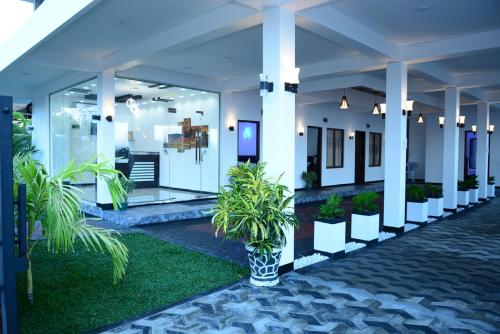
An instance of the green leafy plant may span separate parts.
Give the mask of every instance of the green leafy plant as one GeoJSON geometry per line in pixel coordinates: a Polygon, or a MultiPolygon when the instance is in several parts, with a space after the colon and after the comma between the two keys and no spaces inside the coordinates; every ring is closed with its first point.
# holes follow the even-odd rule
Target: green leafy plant
{"type": "Polygon", "coordinates": [[[253,166],[248,162],[229,168],[230,184],[220,189],[216,204],[212,210],[213,214],[212,223],[216,228],[216,236],[221,230],[226,238],[246,241],[249,246],[255,247],[255,252],[259,252],[262,257],[266,251],[269,255],[275,248],[285,247],[286,242],[285,229],[298,228],[298,222],[291,207],[295,196],[286,196],[289,191],[287,187],[279,183],[280,178],[273,182],[265,177],[265,164],[261,162],[253,166]]]}
{"type": "Polygon", "coordinates": [[[352,198],[353,208],[353,213],[365,214],[369,214],[380,210],[377,202],[379,195],[375,192],[367,192],[365,193],[361,193],[357,195],[352,198]]]}
{"type": "Polygon", "coordinates": [[[127,178],[124,176],[120,175],[118,178],[121,185],[127,195],[131,193],[135,188],[136,187],[136,183],[132,180],[127,178]]]}
{"type": "Polygon", "coordinates": [[[458,181],[458,186],[457,184],[458,190],[459,191],[467,191],[469,190],[468,183],[464,181],[458,181]]]}
{"type": "Polygon", "coordinates": [[[477,189],[479,184],[478,180],[478,176],[476,175],[471,175],[473,176],[468,176],[465,181],[466,184],[468,189],[477,189]]]}
{"type": "Polygon", "coordinates": [[[425,184],[424,187],[425,196],[428,198],[441,198],[442,196],[442,186],[438,185],[429,184],[425,184]]]}
{"type": "Polygon", "coordinates": [[[319,211],[318,218],[328,219],[332,219],[339,218],[343,216],[345,211],[341,206],[343,199],[342,195],[336,194],[332,194],[323,205],[320,206],[319,211]]]}
{"type": "Polygon", "coordinates": [[[304,171],[301,176],[303,177],[301,178],[305,181],[307,190],[308,189],[311,189],[316,181],[317,181],[317,173],[314,171],[304,171]]]}
{"type": "Polygon", "coordinates": [[[44,167],[29,155],[25,154],[19,154],[13,157],[14,183],[14,195],[17,199],[19,184],[25,184],[27,189],[27,203],[28,245],[27,256],[29,263],[27,275],[27,292],[29,301],[33,301],[33,282],[31,260],[31,254],[36,241],[32,240],[36,224],[40,222],[44,237],[47,241],[48,251],[54,253],[72,251],[76,240],[80,239],[88,250],[98,252],[108,252],[112,259],[114,283],[123,277],[128,260],[128,250],[116,237],[116,232],[87,224],[87,219],[81,209],[81,190],[69,184],[76,181],[86,173],[91,173],[107,184],[115,209],[126,194],[117,177],[121,173],[113,168],[108,162],[75,164],[71,163],[51,177],[44,167]]]}
{"type": "Polygon", "coordinates": [[[410,202],[417,202],[421,203],[426,201],[426,199],[425,192],[423,188],[418,186],[409,186],[406,191],[407,201],[410,202]]]}
{"type": "Polygon", "coordinates": [[[31,125],[31,120],[25,118],[23,114],[19,112],[13,112],[12,126],[13,134],[13,155],[23,154],[30,155],[36,152],[35,148],[32,144],[32,137],[29,129],[31,125]]]}
{"type": "Polygon", "coordinates": [[[495,184],[495,177],[493,176],[489,176],[488,179],[488,184],[492,185],[495,184]]]}

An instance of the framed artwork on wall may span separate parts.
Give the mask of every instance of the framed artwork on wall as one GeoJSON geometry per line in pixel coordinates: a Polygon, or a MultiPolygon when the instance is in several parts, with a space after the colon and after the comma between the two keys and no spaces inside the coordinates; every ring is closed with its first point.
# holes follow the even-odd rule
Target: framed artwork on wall
{"type": "Polygon", "coordinates": [[[259,150],[260,146],[260,123],[256,121],[238,120],[238,147],[237,151],[238,157],[238,162],[246,162],[249,160],[253,163],[257,163],[260,158],[260,154],[259,150]]]}

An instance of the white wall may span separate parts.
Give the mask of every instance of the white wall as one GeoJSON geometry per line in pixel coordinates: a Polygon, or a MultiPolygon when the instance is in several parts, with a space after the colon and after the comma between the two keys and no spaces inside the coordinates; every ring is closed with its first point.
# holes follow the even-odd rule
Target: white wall
{"type": "Polygon", "coordinates": [[[414,110],[413,116],[409,118],[409,124],[408,143],[409,147],[408,154],[408,162],[413,162],[417,163],[417,167],[415,177],[417,180],[421,180],[425,179],[425,161],[426,139],[426,135],[425,118],[424,120],[424,124],[418,124],[417,121],[418,113],[417,115],[414,110]]]}

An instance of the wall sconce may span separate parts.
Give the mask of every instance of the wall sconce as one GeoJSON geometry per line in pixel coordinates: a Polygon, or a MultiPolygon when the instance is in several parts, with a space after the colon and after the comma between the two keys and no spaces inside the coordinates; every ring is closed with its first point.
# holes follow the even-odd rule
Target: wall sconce
{"type": "Polygon", "coordinates": [[[471,128],[473,133],[476,133],[477,131],[477,125],[472,125],[471,128]]]}
{"type": "Polygon", "coordinates": [[[406,115],[410,117],[412,113],[413,109],[414,100],[407,100],[405,109],[402,110],[402,115],[406,115]]]}
{"type": "Polygon", "coordinates": [[[459,116],[458,118],[457,127],[462,128],[466,127],[465,126],[465,116],[459,116]]]}
{"type": "Polygon", "coordinates": [[[304,128],[303,126],[299,126],[298,131],[299,136],[304,136],[304,128]]]}
{"type": "Polygon", "coordinates": [[[235,129],[235,127],[231,125],[228,127],[229,131],[233,132],[235,129]]]}
{"type": "Polygon", "coordinates": [[[495,125],[491,124],[488,126],[487,133],[491,135],[492,133],[493,135],[495,125]]]}
{"type": "Polygon", "coordinates": [[[417,123],[419,124],[423,124],[424,122],[423,114],[420,113],[418,116],[417,123]]]}
{"type": "Polygon", "coordinates": [[[439,119],[439,124],[440,128],[443,128],[444,126],[445,118],[444,116],[440,116],[439,119]]]}
{"type": "Polygon", "coordinates": [[[355,135],[354,131],[351,131],[349,134],[349,139],[352,140],[354,139],[355,135]]]}
{"type": "Polygon", "coordinates": [[[110,115],[108,115],[105,117],[106,121],[111,122],[113,121],[113,117],[110,115]]]}
{"type": "Polygon", "coordinates": [[[273,82],[268,82],[267,79],[268,79],[267,75],[263,74],[261,74],[259,75],[260,79],[260,95],[261,97],[266,95],[270,92],[273,92],[273,82]]]}
{"type": "Polygon", "coordinates": [[[296,94],[298,89],[299,80],[299,76],[300,68],[293,68],[290,73],[290,77],[288,81],[286,82],[285,83],[285,91],[290,92],[296,94]]]}
{"type": "Polygon", "coordinates": [[[382,103],[381,105],[380,103],[380,114],[382,117],[382,119],[385,119],[386,115],[386,103],[382,103]]]}
{"type": "Polygon", "coordinates": [[[323,122],[326,123],[328,123],[328,118],[323,118],[323,122]]]}
{"type": "Polygon", "coordinates": [[[235,122],[233,118],[231,116],[227,121],[227,127],[229,131],[233,132],[235,129],[235,122]]]}

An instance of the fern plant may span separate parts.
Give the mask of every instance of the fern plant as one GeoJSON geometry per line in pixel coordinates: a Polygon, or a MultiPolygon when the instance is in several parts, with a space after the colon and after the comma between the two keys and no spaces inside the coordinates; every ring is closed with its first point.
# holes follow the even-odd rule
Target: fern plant
{"type": "Polygon", "coordinates": [[[285,230],[298,227],[298,221],[295,216],[292,208],[294,196],[288,196],[289,191],[287,187],[279,183],[280,178],[273,182],[265,177],[265,164],[261,162],[253,166],[248,162],[229,168],[230,184],[220,189],[216,204],[212,210],[213,215],[212,223],[216,228],[216,236],[221,230],[227,239],[243,240],[250,246],[255,247],[255,252],[259,252],[260,256],[272,253],[274,249],[284,247],[286,243],[286,237],[285,230]]]}
{"type": "Polygon", "coordinates": [[[339,218],[343,216],[345,212],[341,206],[343,199],[342,195],[336,194],[332,194],[323,205],[320,206],[319,211],[318,218],[329,219],[334,219],[339,218]]]}
{"type": "Polygon", "coordinates": [[[375,192],[368,192],[355,195],[352,200],[353,206],[353,212],[361,214],[370,214],[374,212],[379,212],[379,207],[377,202],[379,195],[375,192]]]}

